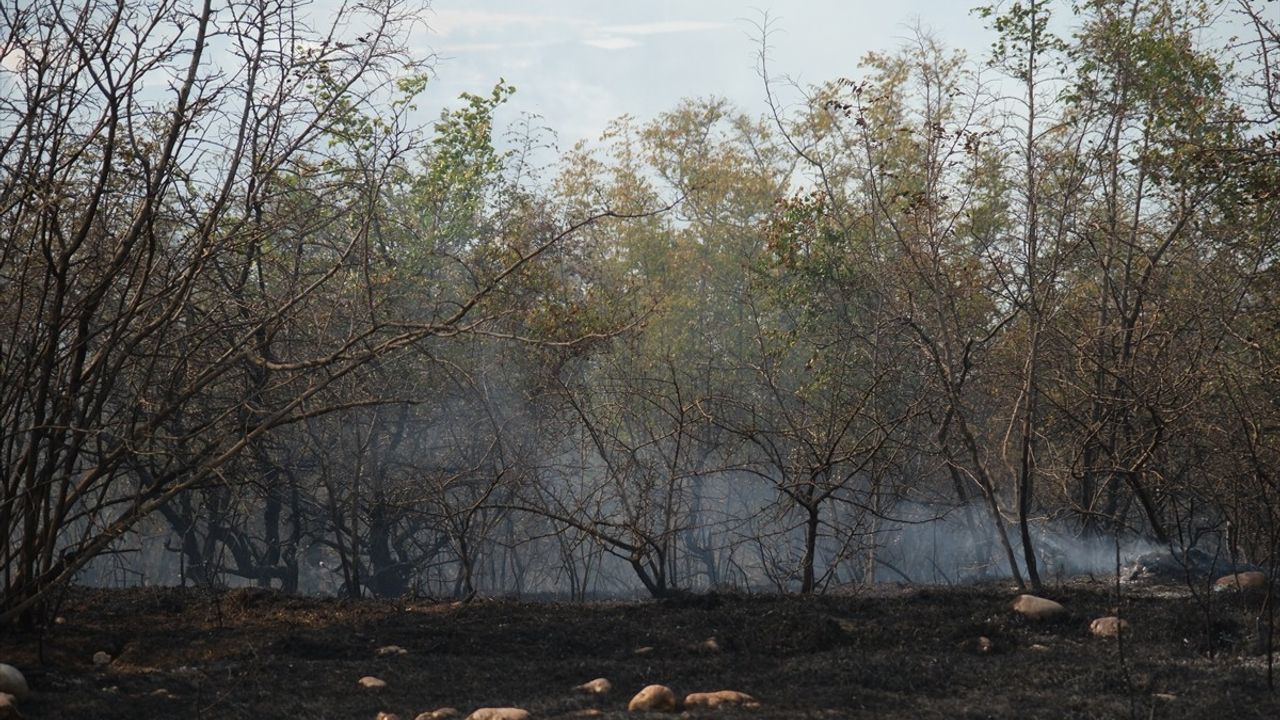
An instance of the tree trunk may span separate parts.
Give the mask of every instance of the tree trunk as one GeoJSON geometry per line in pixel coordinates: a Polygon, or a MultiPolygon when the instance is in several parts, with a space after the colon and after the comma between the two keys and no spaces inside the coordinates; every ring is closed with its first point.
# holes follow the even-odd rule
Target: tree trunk
{"type": "Polygon", "coordinates": [[[811,594],[815,591],[815,568],[816,548],[819,529],[819,506],[815,504],[807,508],[808,515],[806,522],[805,552],[802,562],[802,578],[801,593],[806,595],[811,594]]]}

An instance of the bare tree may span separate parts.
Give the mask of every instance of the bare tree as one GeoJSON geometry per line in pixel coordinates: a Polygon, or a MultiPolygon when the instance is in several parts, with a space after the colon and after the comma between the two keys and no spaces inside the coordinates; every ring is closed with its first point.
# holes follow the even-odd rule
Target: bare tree
{"type": "Polygon", "coordinates": [[[188,489],[225,480],[233,462],[254,456],[272,430],[305,418],[387,401],[378,392],[340,395],[328,391],[369,362],[434,338],[476,331],[497,316],[483,308],[496,290],[568,234],[593,220],[583,215],[564,228],[533,228],[511,251],[465,270],[467,279],[433,304],[397,307],[384,276],[372,272],[386,183],[415,142],[405,122],[411,103],[395,99],[421,90],[423,64],[403,46],[421,8],[392,0],[336,7],[326,28],[311,29],[305,4],[205,3],[191,12],[184,3],[62,5],[9,3],[2,9],[4,52],[0,194],[0,222],[7,240],[0,258],[0,358],[0,488],[0,555],[5,569],[0,621],[32,616],[44,595],[126,534],[136,523],[188,489]]]}

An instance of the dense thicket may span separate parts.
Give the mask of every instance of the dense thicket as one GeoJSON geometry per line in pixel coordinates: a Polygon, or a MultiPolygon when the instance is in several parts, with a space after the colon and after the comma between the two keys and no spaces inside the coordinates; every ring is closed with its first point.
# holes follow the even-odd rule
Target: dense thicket
{"type": "Polygon", "coordinates": [[[233,580],[346,594],[597,593],[732,586],[807,591],[890,576],[935,581],[994,571],[1035,586],[1094,538],[1195,545],[1259,565],[1280,560],[1280,69],[1280,37],[1264,3],[1167,0],[1012,1],[983,9],[994,40],[989,56],[968,59],[923,34],[899,49],[868,54],[853,75],[816,87],[781,86],[760,63],[770,113],[756,119],[718,99],[690,100],[645,124],[626,118],[542,168],[536,132],[495,141],[494,114],[513,88],[468,96],[427,128],[413,126],[426,69],[402,47],[418,9],[388,0],[345,6],[318,29],[300,5],[255,2],[125,5],[90,0],[80,7],[9,1],[0,13],[0,331],[0,620],[38,616],[52,591],[75,579],[220,584],[233,580]]]}

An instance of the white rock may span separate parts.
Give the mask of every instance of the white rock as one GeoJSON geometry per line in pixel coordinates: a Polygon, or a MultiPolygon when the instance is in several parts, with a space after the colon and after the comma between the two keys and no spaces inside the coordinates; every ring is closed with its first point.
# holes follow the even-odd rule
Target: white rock
{"type": "Polygon", "coordinates": [[[364,676],[358,682],[361,687],[367,689],[382,689],[387,687],[387,683],[383,680],[379,678],[371,676],[364,676]]]}
{"type": "Polygon", "coordinates": [[[529,712],[520,708],[504,707],[497,708],[480,708],[476,710],[467,717],[467,720],[529,720],[530,716],[529,712]]]}
{"type": "Polygon", "coordinates": [[[685,708],[704,707],[710,709],[718,708],[722,706],[739,706],[747,708],[757,708],[760,704],[756,699],[749,695],[741,692],[729,690],[724,690],[715,692],[701,693],[692,693],[685,697],[685,708]]]}
{"type": "Polygon", "coordinates": [[[12,694],[0,692],[0,720],[16,720],[21,717],[17,707],[17,698],[12,694]]]}
{"type": "Polygon", "coordinates": [[[671,689],[662,685],[654,684],[645,687],[630,700],[628,710],[632,712],[640,711],[661,712],[675,712],[677,704],[675,696],[671,689]]]}
{"type": "Polygon", "coordinates": [[[601,695],[609,693],[612,689],[612,684],[607,678],[597,678],[574,688],[577,691],[590,694],[601,695]]]}
{"type": "Polygon", "coordinates": [[[457,717],[461,714],[456,708],[448,707],[444,707],[432,711],[428,711],[421,713],[415,717],[415,720],[446,720],[457,717]]]}
{"type": "Polygon", "coordinates": [[[18,699],[24,698],[29,692],[29,688],[24,676],[17,668],[11,665],[0,663],[0,693],[6,693],[12,695],[18,699]]]}
{"type": "Polygon", "coordinates": [[[1024,594],[1019,596],[1013,605],[1013,610],[1032,620],[1045,620],[1055,618],[1065,614],[1066,610],[1061,604],[1051,600],[1028,594],[1024,594]]]}
{"type": "Polygon", "coordinates": [[[1263,590],[1267,585],[1267,579],[1265,574],[1259,571],[1246,571],[1225,576],[1216,580],[1214,584],[1215,590],[1219,591],[1242,590],[1240,591],[1263,590]]]}
{"type": "Polygon", "coordinates": [[[1099,617],[1093,620],[1090,625],[1090,633],[1096,637],[1107,638],[1115,638],[1122,632],[1129,633],[1130,625],[1128,621],[1115,616],[1099,617]]]}

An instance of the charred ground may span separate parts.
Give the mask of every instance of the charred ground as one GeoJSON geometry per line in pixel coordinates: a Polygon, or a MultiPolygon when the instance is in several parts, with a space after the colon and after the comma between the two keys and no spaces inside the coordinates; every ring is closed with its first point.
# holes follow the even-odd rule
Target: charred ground
{"type": "Polygon", "coordinates": [[[1273,718],[1280,712],[1280,698],[1266,689],[1266,657],[1259,654],[1258,609],[1239,597],[1211,596],[1209,608],[1184,588],[1126,588],[1119,612],[1134,623],[1123,644],[1089,637],[1088,622],[1117,608],[1113,585],[1079,581],[1044,593],[1068,606],[1068,619],[1048,624],[1029,623],[1008,610],[1014,594],[1008,587],[908,588],[878,594],[813,597],[702,596],[678,601],[581,605],[485,601],[462,604],[424,601],[343,601],[295,597],[261,591],[214,592],[173,589],[72,591],[61,610],[63,622],[43,630],[0,635],[0,659],[23,668],[36,693],[21,705],[27,718],[372,718],[381,710],[407,717],[442,706],[517,705],[544,719],[599,707],[607,717],[623,718],[628,697],[647,683],[668,683],[678,694],[732,688],[760,697],[762,709],[691,712],[692,716],[772,718],[1102,718],[1273,718]],[[601,698],[574,695],[569,688],[600,675],[614,682],[614,693],[601,698]],[[371,674],[389,683],[382,691],[362,690],[356,681],[371,674]],[[408,649],[406,656],[376,657],[375,649],[392,643],[408,649]],[[96,669],[91,659],[98,650],[112,654],[112,665],[96,669]],[[992,651],[979,649],[979,637],[990,638],[992,651]],[[719,651],[702,646],[714,636],[719,651]]]}

